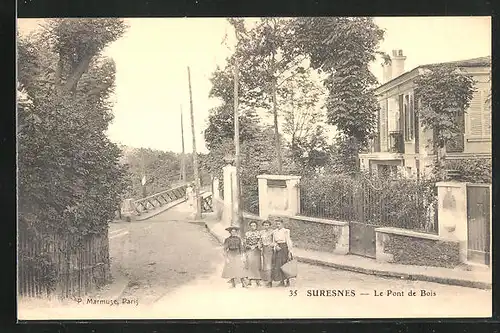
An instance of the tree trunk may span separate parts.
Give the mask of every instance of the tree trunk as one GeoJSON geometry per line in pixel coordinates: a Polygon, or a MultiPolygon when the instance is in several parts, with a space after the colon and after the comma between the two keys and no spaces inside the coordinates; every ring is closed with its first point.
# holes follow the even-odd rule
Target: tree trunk
{"type": "Polygon", "coordinates": [[[360,145],[358,139],[355,137],[353,137],[351,141],[353,145],[353,158],[355,162],[354,168],[355,166],[355,172],[359,172],[361,168],[361,164],[359,159],[360,145]]]}
{"type": "Polygon", "coordinates": [[[83,74],[88,68],[90,64],[92,57],[92,55],[88,55],[83,58],[81,62],[77,65],[75,70],[69,77],[63,87],[63,90],[67,92],[74,91],[76,88],[77,84],[79,80],[83,74]]]}

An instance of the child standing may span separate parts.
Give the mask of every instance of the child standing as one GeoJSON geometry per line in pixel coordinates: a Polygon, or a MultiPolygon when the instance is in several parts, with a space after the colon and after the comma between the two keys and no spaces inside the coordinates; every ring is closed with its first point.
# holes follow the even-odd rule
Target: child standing
{"type": "Polygon", "coordinates": [[[239,227],[229,227],[224,230],[230,231],[230,236],[224,240],[224,245],[225,265],[222,274],[222,278],[230,279],[233,288],[236,287],[236,279],[241,279],[242,287],[246,287],[245,280],[245,269],[243,260],[244,252],[242,241],[238,235],[239,227]]]}

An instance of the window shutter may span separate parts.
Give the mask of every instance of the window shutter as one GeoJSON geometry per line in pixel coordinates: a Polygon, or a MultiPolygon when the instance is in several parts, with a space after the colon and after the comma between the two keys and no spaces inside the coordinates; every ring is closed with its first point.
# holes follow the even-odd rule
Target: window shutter
{"type": "Polygon", "coordinates": [[[385,99],[380,102],[380,129],[379,127],[380,135],[380,147],[383,152],[387,151],[387,144],[388,140],[387,137],[387,130],[388,132],[387,125],[388,121],[387,114],[388,110],[387,105],[387,99],[385,99]]]}
{"type": "Polygon", "coordinates": [[[491,135],[491,101],[488,101],[489,90],[484,90],[483,89],[481,98],[482,108],[482,124],[483,126],[482,131],[483,137],[490,137],[491,135]]]}
{"type": "Polygon", "coordinates": [[[474,136],[480,137],[483,133],[483,117],[484,101],[482,97],[483,93],[482,91],[476,91],[473,95],[468,112],[469,118],[469,135],[474,136]]]}

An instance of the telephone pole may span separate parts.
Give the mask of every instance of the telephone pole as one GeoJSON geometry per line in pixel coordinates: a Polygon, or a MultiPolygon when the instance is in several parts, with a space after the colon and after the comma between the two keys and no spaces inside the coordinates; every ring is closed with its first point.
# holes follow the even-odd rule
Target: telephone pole
{"type": "Polygon", "coordinates": [[[182,106],[181,104],[180,111],[181,131],[182,152],[181,159],[181,179],[184,183],[185,182],[187,181],[186,174],[185,152],[184,137],[183,117],[183,113],[182,106]]]}
{"type": "Polygon", "coordinates": [[[188,77],[189,92],[190,104],[191,128],[192,134],[192,144],[193,158],[194,180],[194,187],[196,208],[196,212],[195,219],[200,220],[201,218],[201,211],[200,188],[200,181],[198,173],[198,162],[196,150],[195,128],[194,123],[193,103],[192,98],[192,94],[190,74],[190,70],[189,66],[187,67],[188,77]]]}

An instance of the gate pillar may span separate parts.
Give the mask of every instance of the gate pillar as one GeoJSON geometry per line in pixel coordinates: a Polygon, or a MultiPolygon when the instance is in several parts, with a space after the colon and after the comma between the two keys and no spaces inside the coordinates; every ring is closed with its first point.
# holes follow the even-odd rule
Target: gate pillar
{"type": "Polygon", "coordinates": [[[467,196],[466,183],[454,182],[438,182],[436,185],[438,189],[438,235],[443,238],[458,241],[460,245],[460,259],[463,263],[467,261],[467,196]]]}
{"type": "Polygon", "coordinates": [[[273,214],[287,216],[294,216],[300,213],[300,187],[299,189],[300,176],[286,175],[257,175],[258,181],[259,209],[259,216],[266,219],[273,214]]]}
{"type": "Polygon", "coordinates": [[[224,204],[223,203],[222,221],[225,226],[230,226],[233,216],[234,194],[234,190],[236,186],[236,167],[228,164],[223,169],[223,196],[224,196],[223,200],[224,204]]]}

